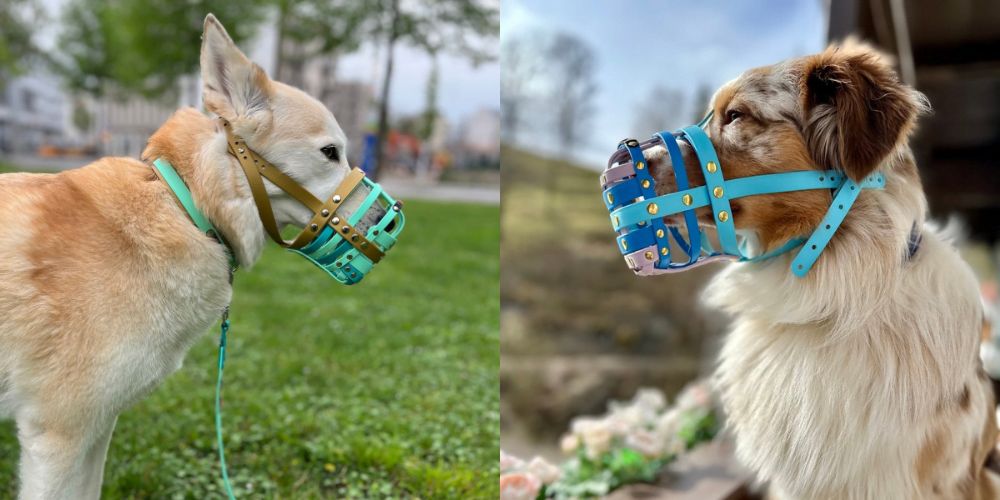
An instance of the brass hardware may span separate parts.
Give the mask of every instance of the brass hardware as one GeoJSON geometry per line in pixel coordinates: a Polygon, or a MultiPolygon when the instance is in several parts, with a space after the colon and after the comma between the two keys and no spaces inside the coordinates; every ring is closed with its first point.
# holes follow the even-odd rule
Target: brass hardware
{"type": "Polygon", "coordinates": [[[663,238],[665,234],[664,230],[662,229],[658,229],[656,232],[656,236],[659,238],[663,238]]]}
{"type": "Polygon", "coordinates": [[[321,210],[321,215],[325,217],[329,215],[330,214],[329,210],[325,209],[321,210]]]}
{"type": "Polygon", "coordinates": [[[691,195],[690,194],[686,194],[682,196],[682,202],[685,206],[689,206],[692,204],[693,200],[691,195]]]}
{"type": "Polygon", "coordinates": [[[665,256],[668,255],[669,251],[668,247],[662,247],[660,251],[661,255],[665,256]]]}
{"type": "Polygon", "coordinates": [[[340,203],[341,199],[340,195],[335,195],[332,199],[333,202],[336,203],[340,203]]]}
{"type": "Polygon", "coordinates": [[[728,221],[729,217],[729,213],[726,211],[720,211],[718,215],[718,219],[722,222],[724,222],[728,221]]]}
{"type": "Polygon", "coordinates": [[[645,166],[644,162],[641,161],[636,164],[636,169],[638,170],[642,170],[646,167],[645,166]]]}
{"type": "Polygon", "coordinates": [[[706,170],[710,173],[715,173],[717,170],[717,166],[715,162],[711,161],[709,162],[708,162],[706,166],[706,170]]]}
{"type": "Polygon", "coordinates": [[[650,184],[650,183],[648,179],[643,179],[645,180],[642,180],[641,184],[643,188],[649,188],[650,184]]]}
{"type": "Polygon", "coordinates": [[[647,212],[652,215],[654,215],[658,213],[658,205],[655,203],[649,203],[647,206],[647,212]]]}
{"type": "Polygon", "coordinates": [[[723,196],[724,192],[722,186],[718,186],[713,189],[713,194],[716,198],[720,198],[723,196]]]}
{"type": "Polygon", "coordinates": [[[655,253],[651,251],[646,251],[644,254],[645,258],[650,261],[654,260],[655,256],[655,253]]]}
{"type": "Polygon", "coordinates": [[[318,225],[316,224],[311,224],[310,227],[311,230],[314,231],[318,230],[318,225]]]}
{"type": "Polygon", "coordinates": [[[334,224],[335,225],[340,223],[340,221],[339,217],[335,217],[331,220],[332,224],[334,224]]]}

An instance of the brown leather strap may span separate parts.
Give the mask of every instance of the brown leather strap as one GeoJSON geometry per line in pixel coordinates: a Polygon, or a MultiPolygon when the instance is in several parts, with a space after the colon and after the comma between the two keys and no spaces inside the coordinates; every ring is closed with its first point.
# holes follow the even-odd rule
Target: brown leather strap
{"type": "Polygon", "coordinates": [[[308,245],[319,233],[321,228],[328,224],[353,246],[375,263],[380,261],[384,253],[348,222],[348,218],[337,213],[337,210],[363,179],[365,174],[359,168],[352,169],[327,201],[322,202],[291,178],[247,146],[243,140],[233,134],[231,126],[227,120],[219,118],[226,133],[229,151],[238,161],[245,174],[262,223],[266,231],[275,242],[284,247],[297,249],[308,245]],[[289,241],[282,239],[263,181],[264,177],[314,212],[313,218],[294,240],[289,241]]]}

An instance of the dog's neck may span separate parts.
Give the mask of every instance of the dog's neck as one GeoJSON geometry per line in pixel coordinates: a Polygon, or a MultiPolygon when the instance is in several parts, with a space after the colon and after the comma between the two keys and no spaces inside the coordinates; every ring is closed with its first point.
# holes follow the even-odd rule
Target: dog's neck
{"type": "Polygon", "coordinates": [[[803,324],[821,322],[827,325],[833,336],[845,335],[861,326],[877,312],[892,294],[886,292],[897,283],[908,262],[910,236],[915,224],[919,230],[923,225],[927,205],[913,158],[908,149],[902,149],[891,158],[883,171],[887,179],[885,189],[863,192],[835,236],[809,274],[803,278],[794,277],[788,268],[795,252],[761,263],[733,264],[717,276],[705,292],[709,303],[733,314],[775,324],[803,324]],[[759,294],[758,290],[770,290],[768,294],[759,294]]]}
{"type": "Polygon", "coordinates": [[[225,135],[217,126],[217,122],[192,108],[183,108],[172,115],[150,138],[142,156],[143,161],[150,162],[160,157],[170,162],[189,188],[195,203],[227,241],[239,265],[243,267],[250,267],[260,256],[267,240],[245,177],[236,159],[228,153],[225,135]]]}

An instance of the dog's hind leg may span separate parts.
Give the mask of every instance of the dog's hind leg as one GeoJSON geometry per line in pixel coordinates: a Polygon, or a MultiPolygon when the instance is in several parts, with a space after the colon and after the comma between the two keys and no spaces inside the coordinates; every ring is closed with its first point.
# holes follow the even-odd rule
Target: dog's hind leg
{"type": "Polygon", "coordinates": [[[102,426],[92,421],[67,419],[56,421],[39,418],[26,412],[19,415],[17,419],[19,440],[21,449],[19,500],[88,500],[100,498],[100,477],[95,477],[103,471],[103,461],[114,422],[113,418],[102,426]],[[99,458],[100,464],[94,463],[99,458]]]}

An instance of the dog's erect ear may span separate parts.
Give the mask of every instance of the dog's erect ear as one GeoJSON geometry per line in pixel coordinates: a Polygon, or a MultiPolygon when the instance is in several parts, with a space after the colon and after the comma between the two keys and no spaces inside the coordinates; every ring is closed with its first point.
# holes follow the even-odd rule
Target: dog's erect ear
{"type": "Polygon", "coordinates": [[[842,45],[830,47],[822,53],[806,59],[803,75],[804,106],[807,123],[805,133],[812,155],[819,165],[825,168],[840,168],[852,179],[859,180],[878,168],[886,158],[912,131],[917,115],[929,109],[926,99],[922,94],[901,83],[886,58],[867,45],[849,40],[842,45]]]}
{"type": "Polygon", "coordinates": [[[269,113],[269,103],[272,91],[271,83],[264,70],[248,59],[236,46],[222,25],[211,13],[205,17],[200,58],[200,64],[203,83],[203,100],[207,109],[233,122],[241,118],[247,118],[259,122],[261,113],[269,113]]]}

